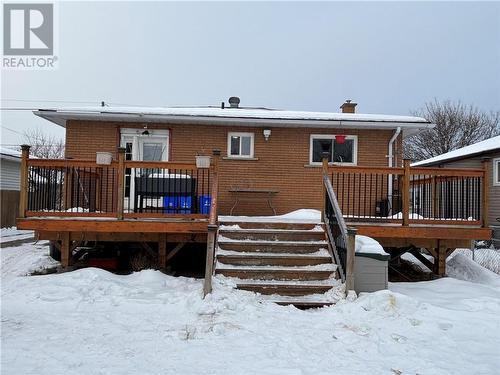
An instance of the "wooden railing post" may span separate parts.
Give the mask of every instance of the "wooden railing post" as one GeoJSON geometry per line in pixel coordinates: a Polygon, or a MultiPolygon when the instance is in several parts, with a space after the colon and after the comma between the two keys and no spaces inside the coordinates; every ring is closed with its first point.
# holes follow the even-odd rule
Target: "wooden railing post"
{"type": "Polygon", "coordinates": [[[118,150],[118,164],[117,177],[118,181],[117,182],[117,220],[123,220],[124,198],[124,186],[125,168],[124,164],[125,160],[125,148],[120,147],[118,150]]]}
{"type": "Polygon", "coordinates": [[[410,168],[410,160],[405,158],[403,163],[404,169],[403,181],[402,204],[402,212],[403,226],[409,226],[409,217],[410,195],[410,181],[411,177],[410,168]]]}
{"type": "Polygon", "coordinates": [[[19,212],[19,218],[25,218],[28,200],[28,196],[29,170],[28,164],[30,145],[21,145],[22,156],[21,161],[20,181],[19,212]]]}
{"type": "Polygon", "coordinates": [[[483,173],[482,190],[481,194],[482,196],[482,213],[481,211],[482,226],[486,228],[489,226],[489,199],[490,177],[490,166],[491,162],[489,158],[485,158],[482,160],[484,175],[483,173]]]}
{"type": "Polygon", "coordinates": [[[350,290],[354,290],[354,276],[355,254],[355,240],[357,232],[356,228],[348,228],[347,231],[346,256],[346,271],[345,269],[346,277],[346,294],[348,294],[350,290]]]}
{"type": "Polygon", "coordinates": [[[328,169],[329,163],[328,159],[330,154],[327,152],[323,152],[322,155],[322,173],[321,177],[322,195],[321,201],[323,202],[322,207],[321,217],[323,221],[324,221],[326,213],[326,188],[323,179],[325,175],[328,176],[328,169]]]}
{"type": "Polygon", "coordinates": [[[218,191],[218,177],[219,159],[222,152],[218,149],[213,149],[213,174],[211,195],[212,199],[210,211],[207,238],[207,251],[206,258],[205,275],[203,293],[204,297],[208,294],[212,292],[212,276],[214,271],[215,251],[217,244],[216,238],[218,227],[217,221],[218,191]]]}

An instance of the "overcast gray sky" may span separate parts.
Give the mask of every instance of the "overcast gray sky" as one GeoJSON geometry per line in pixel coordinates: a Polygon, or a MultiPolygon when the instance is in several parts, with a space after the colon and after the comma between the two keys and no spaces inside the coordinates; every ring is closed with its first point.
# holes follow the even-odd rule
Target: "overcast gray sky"
{"type": "MultiPolygon", "coordinates": [[[[485,110],[500,110],[500,3],[459,2],[419,3],[397,2],[345,3],[341,2],[303,3],[291,2],[269,3],[150,3],[135,2],[87,3],[59,3],[59,69],[52,71],[2,71],[2,107],[40,107],[69,106],[73,104],[44,102],[50,100],[86,102],[90,105],[105,102],[153,106],[188,105],[218,105],[232,95],[241,96],[241,105],[260,106],[295,110],[336,111],[346,98],[359,102],[358,111],[363,113],[406,114],[434,98],[457,100],[476,105],[485,110]],[[30,100],[35,102],[13,101],[9,99],[30,100]]],[[[62,128],[37,118],[29,112],[2,111],[2,144],[20,143],[20,133],[29,128],[40,127],[61,137],[64,133],[62,128]]]]}

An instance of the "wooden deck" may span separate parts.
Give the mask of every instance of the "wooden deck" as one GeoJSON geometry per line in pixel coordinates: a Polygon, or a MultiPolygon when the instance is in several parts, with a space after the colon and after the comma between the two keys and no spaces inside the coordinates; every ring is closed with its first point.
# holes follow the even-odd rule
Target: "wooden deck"
{"type": "MultiPolygon", "coordinates": [[[[207,242],[207,253],[205,294],[211,291],[210,281],[213,271],[218,225],[218,159],[221,152],[215,151],[212,165],[208,168],[198,168],[193,164],[165,162],[150,162],[128,161],[124,160],[124,150],[120,148],[118,160],[108,165],[101,165],[89,160],[53,160],[29,159],[29,147],[23,147],[19,217],[17,224],[19,229],[29,229],[37,231],[38,238],[56,241],[61,247],[63,267],[71,263],[70,254],[74,248],[84,241],[111,241],[158,242],[159,267],[166,265],[166,242],[207,242]]],[[[435,258],[434,272],[444,275],[444,261],[455,247],[469,247],[472,240],[486,240],[492,238],[486,215],[488,204],[486,168],[477,170],[434,168],[411,168],[406,160],[404,168],[356,167],[331,166],[324,160],[322,172],[323,181],[330,197],[330,211],[334,210],[336,219],[342,218],[346,227],[356,228],[358,234],[372,237],[388,248],[426,248],[435,258]]]]}

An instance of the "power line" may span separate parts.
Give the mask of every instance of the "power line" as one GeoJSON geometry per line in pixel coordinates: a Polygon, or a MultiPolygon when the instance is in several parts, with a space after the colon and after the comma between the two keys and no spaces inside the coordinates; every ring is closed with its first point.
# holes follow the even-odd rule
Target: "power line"
{"type": "Polygon", "coordinates": [[[8,127],[6,127],[2,125],[2,128],[18,134],[20,135],[24,135],[24,134],[18,131],[12,129],[8,127]]]}
{"type": "Polygon", "coordinates": [[[6,107],[2,107],[0,110],[5,111],[32,111],[40,109],[38,108],[20,108],[6,107]]]}
{"type": "Polygon", "coordinates": [[[20,102],[40,102],[45,103],[43,102],[62,103],[71,103],[90,104],[95,104],[100,102],[98,101],[74,101],[54,100],[43,100],[35,99],[37,100],[23,99],[8,99],[2,98],[1,101],[20,102]]]}

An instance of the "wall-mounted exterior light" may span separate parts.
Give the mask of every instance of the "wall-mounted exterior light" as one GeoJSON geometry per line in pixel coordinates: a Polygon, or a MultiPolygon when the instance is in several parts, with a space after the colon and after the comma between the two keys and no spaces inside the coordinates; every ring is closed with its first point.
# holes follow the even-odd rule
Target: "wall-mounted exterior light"
{"type": "Polygon", "coordinates": [[[265,141],[269,141],[268,140],[271,134],[271,129],[264,129],[263,132],[263,136],[264,134],[265,141]]]}

